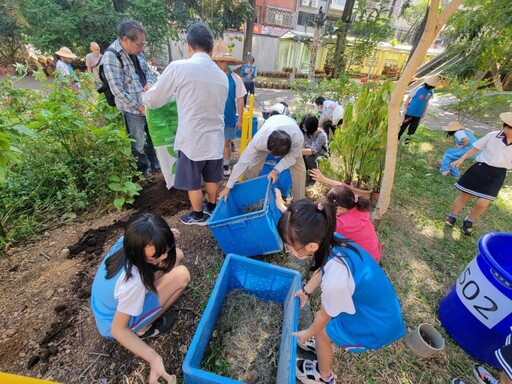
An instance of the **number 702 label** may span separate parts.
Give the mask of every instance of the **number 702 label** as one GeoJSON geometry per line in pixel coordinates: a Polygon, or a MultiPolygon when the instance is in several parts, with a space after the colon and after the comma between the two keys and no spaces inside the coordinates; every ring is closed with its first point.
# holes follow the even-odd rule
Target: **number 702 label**
{"type": "Polygon", "coordinates": [[[476,257],[468,265],[456,282],[456,291],[459,298],[466,308],[482,323],[488,328],[491,329],[505,318],[512,313],[512,300],[506,296],[495,287],[482,272],[477,263],[476,257]]]}

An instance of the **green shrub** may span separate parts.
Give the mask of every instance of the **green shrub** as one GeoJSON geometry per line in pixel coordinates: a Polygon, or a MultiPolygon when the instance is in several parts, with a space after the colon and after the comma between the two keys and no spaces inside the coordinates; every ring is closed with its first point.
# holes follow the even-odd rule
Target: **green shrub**
{"type": "Polygon", "coordinates": [[[0,121],[2,126],[21,127],[34,134],[18,141],[20,160],[9,166],[7,175],[0,191],[0,207],[5,207],[0,212],[0,220],[5,232],[4,241],[21,239],[52,224],[71,218],[81,211],[105,208],[113,206],[119,209],[126,203],[132,203],[141,188],[137,183],[139,179],[134,158],[131,154],[130,140],[125,131],[120,114],[116,109],[108,106],[103,98],[97,98],[88,76],[84,75],[80,80],[81,88],[77,91],[71,89],[66,81],[56,81],[42,91],[22,90],[16,87],[11,78],[0,83],[0,96],[9,95],[10,101],[0,109],[0,121]]]}

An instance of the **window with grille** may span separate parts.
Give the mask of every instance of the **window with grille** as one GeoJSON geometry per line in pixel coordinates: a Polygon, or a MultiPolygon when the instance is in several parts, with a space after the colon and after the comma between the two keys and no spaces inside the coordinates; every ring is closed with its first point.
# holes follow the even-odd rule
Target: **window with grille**
{"type": "Polygon", "coordinates": [[[266,16],[266,23],[289,27],[293,27],[293,11],[290,11],[279,9],[267,7],[266,16]]]}

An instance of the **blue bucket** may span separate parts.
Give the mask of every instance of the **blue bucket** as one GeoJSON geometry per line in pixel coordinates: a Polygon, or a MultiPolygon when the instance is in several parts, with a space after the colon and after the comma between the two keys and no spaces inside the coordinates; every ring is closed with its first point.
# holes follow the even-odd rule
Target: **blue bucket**
{"type": "Polygon", "coordinates": [[[501,368],[493,352],[505,344],[505,338],[512,333],[512,233],[490,233],[481,237],[478,243],[479,253],[468,265],[447,294],[441,301],[439,307],[439,317],[443,326],[451,337],[458,343],[460,347],[476,359],[495,367],[501,368]]]}

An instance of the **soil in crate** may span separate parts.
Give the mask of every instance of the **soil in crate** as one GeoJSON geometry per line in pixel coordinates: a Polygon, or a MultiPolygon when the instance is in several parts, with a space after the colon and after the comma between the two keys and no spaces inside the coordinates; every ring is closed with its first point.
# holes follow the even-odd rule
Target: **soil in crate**
{"type": "Polygon", "coordinates": [[[274,302],[260,300],[255,296],[240,290],[233,290],[226,294],[218,319],[202,363],[201,369],[250,384],[262,384],[275,383],[278,363],[278,356],[284,312],[282,306],[274,302]]]}
{"type": "Polygon", "coordinates": [[[263,209],[264,201],[264,199],[261,199],[259,202],[251,204],[246,205],[244,208],[243,213],[246,214],[254,212],[257,212],[263,209]]]}

